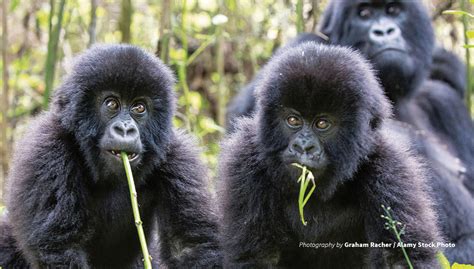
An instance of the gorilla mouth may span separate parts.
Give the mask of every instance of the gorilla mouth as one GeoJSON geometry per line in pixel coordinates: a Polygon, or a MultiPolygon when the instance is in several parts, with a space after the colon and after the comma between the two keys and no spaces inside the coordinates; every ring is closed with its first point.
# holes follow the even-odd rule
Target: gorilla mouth
{"type": "Polygon", "coordinates": [[[287,165],[293,166],[293,163],[296,163],[300,165],[305,166],[314,173],[317,174],[323,170],[325,169],[326,163],[325,158],[318,157],[306,154],[301,154],[303,155],[295,156],[285,156],[285,161],[287,165]]]}
{"type": "MultiPolygon", "coordinates": [[[[134,161],[135,160],[139,157],[139,155],[138,153],[130,152],[126,152],[130,162],[134,161]]],[[[119,150],[108,150],[107,152],[114,156],[115,157],[121,160],[121,151],[119,150]]]]}
{"type": "Polygon", "coordinates": [[[375,52],[370,55],[369,56],[370,59],[373,59],[382,54],[386,52],[391,51],[397,52],[405,54],[407,52],[403,49],[394,47],[387,47],[382,49],[381,49],[375,52]]]}

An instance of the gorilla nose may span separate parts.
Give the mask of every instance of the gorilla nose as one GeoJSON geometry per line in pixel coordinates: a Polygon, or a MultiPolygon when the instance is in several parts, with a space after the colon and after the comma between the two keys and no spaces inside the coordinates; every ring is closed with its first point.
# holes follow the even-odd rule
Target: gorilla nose
{"type": "Polygon", "coordinates": [[[312,142],[309,140],[305,140],[301,141],[298,141],[294,143],[293,142],[292,149],[300,154],[305,154],[303,153],[309,154],[313,154],[315,153],[317,149],[316,144],[312,142]]]}
{"type": "Polygon", "coordinates": [[[392,41],[400,36],[401,32],[398,26],[395,24],[391,22],[381,21],[383,22],[378,22],[373,24],[370,30],[369,37],[372,41],[374,41],[378,43],[383,43],[388,41],[392,41]]]}
{"type": "Polygon", "coordinates": [[[136,125],[129,121],[118,121],[120,122],[115,122],[111,127],[111,134],[113,138],[123,142],[129,142],[134,141],[139,138],[138,137],[139,133],[137,128],[136,125]]]}

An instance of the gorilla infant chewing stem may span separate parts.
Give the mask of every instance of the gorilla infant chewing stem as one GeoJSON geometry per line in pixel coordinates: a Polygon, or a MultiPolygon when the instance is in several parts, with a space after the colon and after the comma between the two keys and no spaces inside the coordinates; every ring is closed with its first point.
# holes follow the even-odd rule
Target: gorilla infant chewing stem
{"type": "MultiPolygon", "coordinates": [[[[159,261],[170,268],[217,267],[221,264],[216,235],[217,217],[212,207],[211,196],[208,190],[206,172],[189,137],[173,129],[172,120],[175,104],[173,89],[174,78],[170,70],[154,56],[134,47],[126,45],[103,45],[92,48],[78,58],[72,73],[56,91],[50,110],[36,119],[17,148],[9,179],[10,184],[8,206],[13,236],[21,252],[30,265],[35,268],[128,268],[141,265],[141,255],[138,238],[134,222],[125,172],[119,155],[122,150],[128,153],[134,176],[144,230],[149,239],[157,220],[161,245],[159,261]]],[[[6,268],[15,267],[15,264],[1,264],[6,268]]]]}
{"type": "MultiPolygon", "coordinates": [[[[225,266],[229,268],[351,268],[383,268],[396,265],[407,266],[400,248],[374,248],[312,249],[299,247],[299,242],[396,242],[395,234],[384,229],[382,205],[391,207],[394,218],[404,224],[406,233],[401,237],[405,243],[430,242],[440,241],[431,202],[427,196],[424,170],[417,165],[418,160],[407,151],[408,146],[388,138],[381,129],[390,112],[390,106],[369,66],[357,53],[345,48],[306,43],[289,49],[274,57],[265,69],[257,91],[257,111],[253,118],[243,118],[237,122],[237,130],[224,142],[220,159],[219,177],[222,181],[219,187],[223,217],[221,231],[225,266]],[[309,167],[316,179],[316,190],[304,209],[308,226],[303,226],[300,220],[297,201],[299,185],[296,181],[301,171],[290,164],[299,163],[309,167]]],[[[415,268],[437,268],[436,249],[429,248],[406,249],[415,268]]]]}

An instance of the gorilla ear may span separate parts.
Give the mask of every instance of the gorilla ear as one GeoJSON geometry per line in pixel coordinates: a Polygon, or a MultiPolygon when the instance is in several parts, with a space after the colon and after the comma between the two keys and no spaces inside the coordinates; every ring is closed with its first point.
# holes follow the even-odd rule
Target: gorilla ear
{"type": "MultiPolygon", "coordinates": [[[[384,94],[378,94],[373,96],[373,98],[370,98],[370,106],[369,113],[371,114],[371,118],[369,124],[372,130],[378,129],[384,120],[392,116],[392,108],[388,99],[384,94]]],[[[379,91],[375,91],[377,92],[381,91],[380,89],[379,91]]]]}
{"type": "Polygon", "coordinates": [[[60,121],[62,126],[66,129],[72,131],[74,125],[74,121],[75,105],[72,100],[77,100],[77,97],[79,90],[74,90],[74,87],[71,82],[67,79],[54,91],[51,102],[51,111],[59,116],[60,121]]]}

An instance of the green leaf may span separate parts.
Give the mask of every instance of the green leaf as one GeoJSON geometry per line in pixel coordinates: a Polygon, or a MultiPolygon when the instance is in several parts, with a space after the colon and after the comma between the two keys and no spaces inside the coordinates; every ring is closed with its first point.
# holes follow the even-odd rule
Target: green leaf
{"type": "Polygon", "coordinates": [[[13,0],[12,2],[11,0],[10,7],[10,12],[16,11],[15,10],[18,6],[20,2],[19,0],[13,0]]]}
{"type": "Polygon", "coordinates": [[[470,39],[474,38],[474,30],[467,30],[466,33],[467,37],[470,39]]]}
{"type": "Polygon", "coordinates": [[[470,13],[464,11],[456,10],[447,10],[443,12],[443,14],[452,15],[459,15],[468,16],[472,18],[474,18],[474,15],[470,13]]]}
{"type": "Polygon", "coordinates": [[[436,256],[437,257],[439,264],[440,262],[441,269],[449,269],[451,268],[450,264],[448,260],[445,256],[441,251],[439,251],[436,256]]]}

